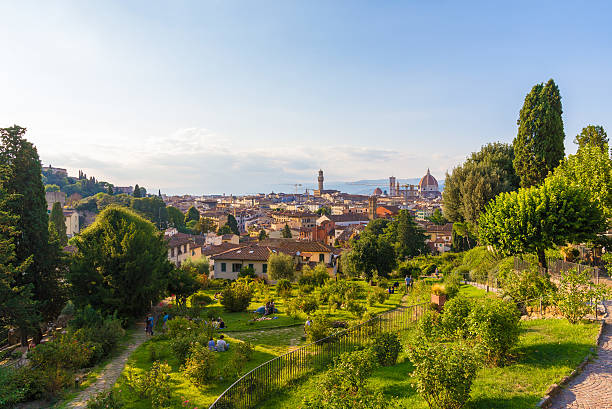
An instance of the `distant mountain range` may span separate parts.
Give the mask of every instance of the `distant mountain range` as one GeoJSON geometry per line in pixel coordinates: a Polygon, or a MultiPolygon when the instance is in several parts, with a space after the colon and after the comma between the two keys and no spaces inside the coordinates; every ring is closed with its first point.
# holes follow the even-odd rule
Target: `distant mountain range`
{"type": "MultiPolygon", "coordinates": [[[[372,194],[377,187],[384,191],[389,191],[389,179],[375,179],[373,180],[361,180],[353,182],[336,182],[332,181],[324,183],[324,189],[337,190],[345,193],[367,195],[372,194]]],[[[295,193],[295,188],[285,185],[271,185],[272,191],[276,192],[295,193]]],[[[411,178],[407,179],[397,179],[400,185],[409,184],[418,185],[420,178],[411,178]]],[[[302,184],[302,186],[298,187],[298,193],[303,193],[307,188],[311,192],[319,187],[315,184],[302,184]]],[[[438,180],[439,188],[441,192],[444,187],[444,180],[438,180]]]]}

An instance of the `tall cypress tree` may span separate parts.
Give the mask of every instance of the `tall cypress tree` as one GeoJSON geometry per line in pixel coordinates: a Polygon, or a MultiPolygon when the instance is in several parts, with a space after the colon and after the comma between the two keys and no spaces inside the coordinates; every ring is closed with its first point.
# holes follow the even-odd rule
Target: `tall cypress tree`
{"type": "Polygon", "coordinates": [[[564,157],[564,140],[565,136],[563,128],[561,96],[555,81],[551,79],[545,84],[536,84],[526,97],[517,122],[519,127],[517,136],[514,140],[513,145],[515,158],[513,162],[516,173],[520,178],[522,187],[527,187],[538,185],[544,180],[548,173],[554,169],[564,157]]]}
{"type": "Polygon", "coordinates": [[[49,244],[47,207],[41,173],[41,165],[37,151],[33,144],[24,139],[26,129],[15,125],[9,128],[0,128],[0,162],[8,167],[10,174],[4,186],[8,195],[19,195],[19,199],[12,201],[7,210],[18,218],[14,228],[21,233],[15,241],[15,261],[17,265],[31,258],[31,262],[22,274],[17,279],[17,285],[26,286],[31,284],[33,297],[37,304],[37,309],[46,320],[54,319],[62,308],[65,301],[63,287],[60,280],[64,271],[62,254],[56,243],[49,244]]]}
{"type": "Polygon", "coordinates": [[[54,202],[51,213],[49,219],[49,224],[51,229],[56,233],[60,243],[62,246],[66,246],[68,241],[67,235],[66,231],[67,231],[65,219],[61,205],[59,202],[54,202]]]}
{"type": "Polygon", "coordinates": [[[142,197],[142,196],[139,185],[137,183],[134,188],[133,195],[133,197],[138,198],[142,197]]]}

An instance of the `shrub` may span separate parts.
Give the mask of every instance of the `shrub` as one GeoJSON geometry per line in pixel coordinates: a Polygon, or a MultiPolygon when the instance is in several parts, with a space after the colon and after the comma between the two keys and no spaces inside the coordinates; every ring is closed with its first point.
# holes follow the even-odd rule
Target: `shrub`
{"type": "Polygon", "coordinates": [[[378,362],[381,366],[392,366],[396,364],[398,356],[402,348],[398,335],[394,333],[383,333],[374,339],[374,343],[372,348],[377,358],[378,362]]]}
{"type": "Polygon", "coordinates": [[[278,280],[283,278],[291,280],[294,278],[295,272],[295,265],[293,257],[287,254],[281,253],[271,253],[268,259],[268,277],[274,280],[278,280]]]}
{"type": "Polygon", "coordinates": [[[590,282],[590,275],[588,271],[579,272],[575,268],[562,274],[561,279],[556,297],[556,304],[563,316],[567,318],[570,323],[576,323],[586,316],[589,312],[593,311],[593,306],[588,304],[594,300],[600,300],[606,296],[610,292],[603,284],[599,285],[595,285],[590,282]]]}
{"type": "Polygon", "coordinates": [[[462,277],[458,272],[454,272],[447,275],[444,280],[445,291],[448,297],[449,298],[453,298],[459,293],[462,277]]]}
{"type": "Polygon", "coordinates": [[[236,280],[231,286],[224,289],[221,293],[221,303],[224,307],[226,311],[233,312],[237,312],[246,311],[250,303],[253,296],[253,290],[250,284],[244,280],[236,280]]]}
{"type": "Polygon", "coordinates": [[[540,274],[537,268],[527,271],[519,272],[512,268],[506,271],[501,271],[499,276],[503,290],[503,297],[509,297],[517,303],[523,304],[527,301],[542,297],[547,298],[555,292],[555,288],[546,274],[540,274]]]}
{"type": "Polygon", "coordinates": [[[86,409],[121,409],[124,405],[120,398],[118,394],[115,390],[109,390],[107,391],[103,391],[97,394],[92,398],[87,401],[86,409]]]}
{"type": "Polygon", "coordinates": [[[471,347],[463,344],[430,344],[426,342],[410,346],[407,350],[408,356],[414,366],[413,376],[416,380],[416,389],[428,404],[431,409],[458,409],[464,406],[469,397],[472,384],[478,368],[478,360],[471,347]]]}
{"type": "Polygon", "coordinates": [[[83,368],[88,362],[93,351],[89,350],[87,346],[68,334],[62,334],[53,341],[38,345],[29,355],[33,367],[38,367],[45,370],[52,371],[56,369],[76,369],[83,368]]]}
{"type": "Polygon", "coordinates": [[[241,356],[243,360],[247,361],[251,360],[254,352],[254,348],[252,344],[250,342],[246,341],[244,342],[238,342],[233,345],[233,348],[236,354],[241,356]]]}
{"type": "Polygon", "coordinates": [[[183,317],[176,317],[171,320],[167,321],[166,325],[167,329],[166,331],[167,335],[171,338],[177,338],[186,336],[193,333],[191,329],[196,324],[189,320],[183,317]]]}
{"type": "Polygon", "coordinates": [[[313,313],[317,310],[319,306],[317,300],[313,297],[304,297],[301,302],[301,309],[304,313],[308,314],[312,314],[313,313]]]}
{"type": "Polygon", "coordinates": [[[468,299],[464,297],[455,297],[445,303],[441,317],[441,324],[442,330],[445,336],[452,339],[458,337],[466,337],[469,333],[467,319],[472,307],[472,302],[468,299]]]}
{"type": "Polygon", "coordinates": [[[244,266],[238,274],[237,277],[240,278],[244,278],[244,277],[253,279],[257,278],[257,274],[255,272],[253,267],[248,266],[244,266]]]}
{"type": "Polygon", "coordinates": [[[514,303],[495,298],[486,298],[474,304],[467,318],[469,332],[477,339],[484,349],[489,363],[493,365],[500,365],[504,363],[510,350],[518,342],[520,314],[514,303]]]}
{"type": "Polygon", "coordinates": [[[314,269],[312,273],[313,283],[315,285],[319,287],[324,285],[330,278],[329,274],[326,267],[323,263],[319,263],[314,269]]]}
{"type": "Polygon", "coordinates": [[[190,336],[183,336],[181,337],[173,338],[170,342],[170,348],[173,354],[179,362],[181,364],[185,362],[189,353],[191,346],[194,341],[194,337],[190,336]]]}
{"type": "Polygon", "coordinates": [[[209,295],[201,293],[197,293],[190,297],[191,306],[195,306],[204,307],[210,304],[214,301],[213,300],[209,295]]]}
{"type": "Polygon", "coordinates": [[[206,382],[214,377],[215,361],[216,358],[214,353],[208,349],[207,345],[196,342],[191,346],[189,355],[183,367],[181,368],[184,374],[195,384],[200,385],[204,385],[206,382]]]}
{"type": "Polygon", "coordinates": [[[418,334],[427,340],[432,341],[436,341],[440,336],[440,315],[438,312],[431,310],[426,310],[423,315],[419,320],[417,324],[417,328],[418,334]]]}
{"type": "Polygon", "coordinates": [[[330,335],[332,327],[330,321],[324,316],[320,315],[314,317],[310,325],[306,327],[306,333],[308,342],[314,342],[319,340],[325,338],[330,335]]]}
{"type": "Polygon", "coordinates": [[[345,309],[350,312],[357,318],[361,318],[363,315],[367,310],[367,308],[357,301],[351,299],[347,301],[345,305],[345,309]]]}
{"type": "Polygon", "coordinates": [[[14,407],[16,404],[25,400],[29,393],[29,389],[27,385],[20,381],[19,372],[23,370],[5,367],[0,367],[0,408],[7,408],[14,407]]]}
{"type": "Polygon", "coordinates": [[[387,291],[380,287],[373,287],[369,294],[367,299],[368,303],[370,306],[374,306],[376,303],[380,304],[384,304],[384,302],[388,299],[389,295],[387,291]]]}
{"type": "Polygon", "coordinates": [[[310,294],[314,291],[314,286],[310,284],[304,284],[299,286],[299,291],[301,295],[305,295],[310,294]]]}
{"type": "Polygon", "coordinates": [[[171,391],[170,378],[171,368],[166,362],[155,361],[152,366],[151,369],[143,374],[135,374],[131,368],[128,369],[126,376],[127,385],[141,398],[148,398],[151,400],[153,409],[164,409],[169,406],[171,399],[171,391]]]}

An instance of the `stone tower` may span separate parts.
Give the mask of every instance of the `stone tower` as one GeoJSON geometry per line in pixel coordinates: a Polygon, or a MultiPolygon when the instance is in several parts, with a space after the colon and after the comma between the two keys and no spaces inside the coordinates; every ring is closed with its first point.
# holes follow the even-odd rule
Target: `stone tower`
{"type": "Polygon", "coordinates": [[[390,176],[392,177],[389,177],[389,196],[397,196],[396,187],[396,179],[394,176],[390,176]]]}
{"type": "Polygon", "coordinates": [[[377,196],[373,195],[369,197],[368,202],[368,216],[370,220],[372,220],[376,218],[377,203],[377,196]]]}
{"type": "Polygon", "coordinates": [[[321,170],[319,170],[318,175],[318,189],[319,191],[323,191],[324,190],[323,185],[324,180],[323,171],[321,170]]]}

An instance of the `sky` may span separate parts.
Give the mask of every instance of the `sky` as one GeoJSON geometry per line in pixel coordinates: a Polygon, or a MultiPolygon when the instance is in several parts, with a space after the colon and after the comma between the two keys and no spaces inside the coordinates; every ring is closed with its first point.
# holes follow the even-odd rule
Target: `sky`
{"type": "Polygon", "coordinates": [[[21,1],[0,0],[0,128],[16,124],[28,128],[27,138],[36,144],[43,164],[67,168],[74,176],[80,170],[119,186],[136,184],[171,194],[248,193],[265,192],[295,183],[315,185],[318,168],[324,169],[326,181],[421,177],[428,168],[439,180],[483,144],[496,141],[511,143],[517,132],[516,121],[525,96],[534,84],[553,78],[561,90],[564,113],[566,154],[575,152],[574,137],[587,124],[598,124],[612,130],[612,47],[611,2],[521,1],[506,2],[309,0],[247,1],[21,1]]]}

